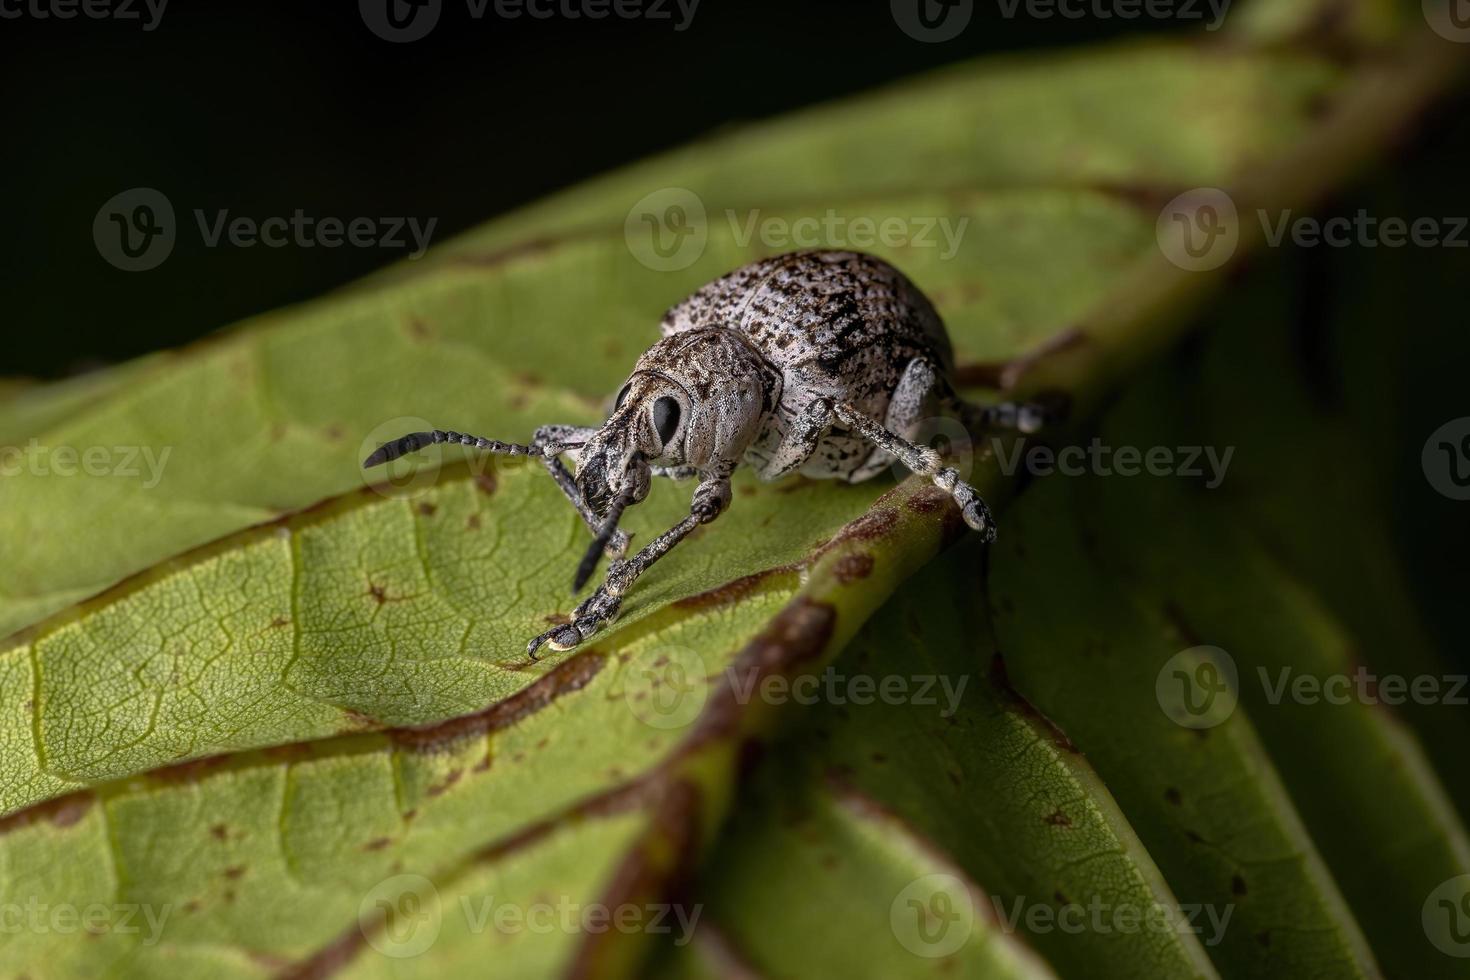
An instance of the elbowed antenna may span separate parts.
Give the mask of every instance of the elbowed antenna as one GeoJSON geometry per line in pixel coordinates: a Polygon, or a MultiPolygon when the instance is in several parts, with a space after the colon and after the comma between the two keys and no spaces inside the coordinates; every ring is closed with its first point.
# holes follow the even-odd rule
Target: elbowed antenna
{"type": "Polygon", "coordinates": [[[572,590],[574,595],[583,588],[594,572],[599,558],[618,529],[618,523],[623,512],[633,499],[633,492],[630,487],[614,500],[602,525],[579,564],[574,577],[572,590]]]}
{"type": "Polygon", "coordinates": [[[433,444],[448,443],[469,446],[493,453],[515,456],[544,456],[543,449],[537,446],[508,443],[446,430],[433,430],[411,433],[382,445],[364,460],[363,467],[370,468],[385,463],[433,444]]]}

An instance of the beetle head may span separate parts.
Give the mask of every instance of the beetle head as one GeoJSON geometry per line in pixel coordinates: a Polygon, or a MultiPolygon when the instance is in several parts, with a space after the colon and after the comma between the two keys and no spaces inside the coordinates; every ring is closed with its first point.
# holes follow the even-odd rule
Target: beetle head
{"type": "Polygon", "coordinates": [[[620,390],[612,415],[579,451],[576,482],[582,497],[598,516],[605,515],[614,500],[626,494],[629,503],[639,502],[647,495],[651,478],[650,461],[666,465],[682,465],[685,461],[683,446],[686,419],[690,414],[688,396],[679,385],[655,373],[639,371],[620,390]]]}

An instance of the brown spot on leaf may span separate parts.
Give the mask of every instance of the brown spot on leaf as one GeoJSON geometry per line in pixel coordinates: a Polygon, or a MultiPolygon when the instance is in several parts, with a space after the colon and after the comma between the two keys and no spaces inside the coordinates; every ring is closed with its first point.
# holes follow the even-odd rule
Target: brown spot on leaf
{"type": "Polygon", "coordinates": [[[790,574],[792,570],[784,566],[765,570],[733,580],[713,589],[677,600],[672,604],[677,609],[698,610],[721,607],[734,604],[754,594],[767,580],[777,576],[790,574]]]}
{"type": "Polygon", "coordinates": [[[900,516],[896,510],[890,507],[884,507],[871,510],[847,526],[837,540],[872,540],[888,534],[898,523],[900,516]]]}
{"type": "Polygon", "coordinates": [[[442,795],[459,782],[463,775],[463,769],[454,769],[448,773],[443,782],[432,785],[428,788],[427,792],[430,797],[436,797],[442,795]]]}
{"type": "Polygon", "coordinates": [[[494,469],[486,468],[475,474],[473,480],[474,485],[478,490],[486,495],[492,495],[498,490],[498,482],[494,469]]]}
{"type": "Polygon", "coordinates": [[[435,504],[425,501],[416,504],[416,510],[419,515],[426,517],[433,517],[437,512],[438,508],[435,504]]]}
{"type": "Polygon", "coordinates": [[[367,594],[371,595],[380,605],[387,601],[387,595],[386,590],[383,586],[373,583],[369,583],[369,588],[367,594]]]}
{"type": "Polygon", "coordinates": [[[244,875],[246,868],[242,865],[229,866],[224,870],[223,875],[227,880],[237,880],[244,875]]]}
{"type": "Polygon", "coordinates": [[[588,651],[562,662],[531,684],[510,697],[475,713],[424,727],[390,729],[387,734],[397,744],[414,751],[431,752],[450,744],[505,728],[545,707],[563,695],[577,691],[586,686],[604,665],[605,657],[596,651],[588,651]]]}
{"type": "Polygon", "coordinates": [[[1044,823],[1057,827],[1071,827],[1073,824],[1070,818],[1059,808],[1043,818],[1044,823]]]}
{"type": "Polygon", "coordinates": [[[164,783],[190,783],[199,781],[212,772],[224,767],[228,761],[228,757],[223,755],[214,755],[175,764],[157,769],[147,774],[150,779],[164,783]]]}
{"type": "Polygon", "coordinates": [[[27,807],[0,818],[0,835],[44,820],[58,828],[66,828],[74,825],[82,819],[91,808],[96,798],[90,790],[84,790],[68,794],[27,807]]]}
{"type": "Polygon", "coordinates": [[[1167,787],[1164,793],[1164,798],[1170,803],[1177,806],[1182,804],[1182,796],[1179,790],[1173,787],[1167,787]]]}
{"type": "Polygon", "coordinates": [[[481,519],[478,513],[471,513],[466,519],[465,525],[468,530],[479,530],[481,527],[481,519]]]}
{"type": "Polygon", "coordinates": [[[386,848],[392,843],[392,839],[388,837],[380,837],[363,844],[362,849],[369,852],[378,851],[386,848]]]}
{"type": "Polygon", "coordinates": [[[875,563],[873,557],[866,553],[853,553],[845,556],[838,560],[833,569],[833,573],[839,583],[849,584],[867,577],[872,572],[875,563]]]}

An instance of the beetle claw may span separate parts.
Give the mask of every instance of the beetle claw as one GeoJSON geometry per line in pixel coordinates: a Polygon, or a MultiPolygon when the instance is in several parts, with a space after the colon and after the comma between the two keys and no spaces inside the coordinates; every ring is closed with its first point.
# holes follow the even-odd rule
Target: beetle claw
{"type": "Polygon", "coordinates": [[[568,624],[556,626],[534,638],[529,642],[527,650],[528,654],[533,661],[538,660],[537,651],[544,644],[554,651],[561,652],[571,649],[580,643],[582,639],[581,633],[574,625],[568,624]]]}

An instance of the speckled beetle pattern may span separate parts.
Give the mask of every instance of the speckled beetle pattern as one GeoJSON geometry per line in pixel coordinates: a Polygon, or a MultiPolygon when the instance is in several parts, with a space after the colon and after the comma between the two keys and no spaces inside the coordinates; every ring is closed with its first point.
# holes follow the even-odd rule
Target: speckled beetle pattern
{"type": "Polygon", "coordinates": [[[1044,420],[1035,406],[1004,404],[977,409],[960,402],[949,381],[954,359],[944,326],[929,300],[898,270],[873,256],[844,251],[807,251],[759,260],[715,280],[667,312],[661,324],[662,338],[639,358],[602,426],[543,425],[529,444],[514,444],[443,430],[412,433],[385,444],[363,461],[369,468],[435,443],[460,444],[499,454],[538,456],[595,536],[574,577],[574,593],[584,587],[602,554],[611,558],[605,580],[575,611],[571,621],[544,632],[528,644],[532,658],[543,643],[556,650],[571,649],[615,618],[623,597],[638,577],[698,526],[715,520],[731,503],[730,476],[744,464],[766,481],[797,473],[814,479],[867,480],[897,461],[952,495],[968,525],[993,540],[994,524],[985,502],[934,449],[911,442],[921,422],[942,413],[981,423],[1033,432],[1044,420]],[[688,516],[627,559],[628,536],[617,527],[624,509],[645,499],[653,478],[698,479],[688,516]],[[575,475],[560,461],[564,453],[574,459],[575,475]]]}

